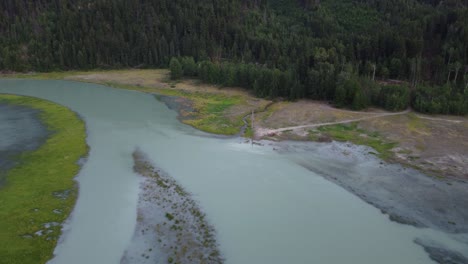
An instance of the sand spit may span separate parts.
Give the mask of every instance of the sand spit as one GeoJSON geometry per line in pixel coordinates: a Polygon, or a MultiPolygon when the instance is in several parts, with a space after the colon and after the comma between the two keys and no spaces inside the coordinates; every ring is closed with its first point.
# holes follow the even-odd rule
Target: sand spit
{"type": "Polygon", "coordinates": [[[215,236],[215,230],[208,222],[204,214],[191,195],[187,192],[171,177],[153,166],[142,152],[138,150],[133,153],[134,163],[134,171],[142,176],[138,208],[137,224],[132,242],[122,258],[120,263],[202,263],[211,264],[224,262],[219,251],[215,236]]]}

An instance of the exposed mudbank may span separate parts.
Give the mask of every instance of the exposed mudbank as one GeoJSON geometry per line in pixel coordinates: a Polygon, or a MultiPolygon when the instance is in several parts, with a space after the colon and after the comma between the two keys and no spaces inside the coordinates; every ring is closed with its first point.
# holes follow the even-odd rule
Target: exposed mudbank
{"type": "Polygon", "coordinates": [[[176,181],[162,171],[155,168],[141,151],[137,150],[133,153],[134,165],[134,171],[143,177],[140,185],[141,189],[138,204],[137,224],[132,242],[122,258],[121,263],[223,263],[215,237],[215,230],[206,220],[205,215],[190,194],[183,189],[176,181]]]}
{"type": "MultiPolygon", "coordinates": [[[[403,167],[399,165],[385,163],[374,156],[372,150],[367,147],[335,142],[325,144],[321,143],[297,144],[290,142],[274,143],[276,149],[280,152],[289,153],[298,164],[324,177],[356,195],[366,202],[379,209],[393,221],[418,227],[426,227],[449,233],[455,233],[466,237],[468,233],[468,211],[465,207],[468,203],[468,186],[467,182],[432,178],[413,169],[403,167]],[[335,161],[328,164],[320,163],[320,166],[316,166],[316,162],[320,162],[324,156],[330,156],[330,160],[335,161]]],[[[448,250],[440,245],[419,239],[414,242],[422,246],[432,259],[440,263],[468,264],[466,257],[458,252],[448,250]]],[[[462,243],[468,244],[468,240],[462,243]]]]}
{"type": "Polygon", "coordinates": [[[468,264],[468,258],[457,252],[445,249],[438,244],[434,242],[430,241],[424,241],[420,239],[415,239],[415,243],[423,247],[425,251],[429,254],[430,258],[438,263],[445,264],[468,264]]]}
{"type": "MultiPolygon", "coordinates": [[[[158,94],[154,94],[155,98],[159,101],[165,104],[167,108],[176,112],[177,112],[177,118],[182,124],[184,121],[193,119],[193,115],[198,111],[195,109],[191,100],[183,97],[177,96],[171,96],[158,94]]],[[[186,124],[196,129],[197,136],[203,137],[216,138],[225,138],[236,137],[240,134],[231,136],[220,134],[212,134],[204,132],[189,124],[186,124]]]]}
{"type": "Polygon", "coordinates": [[[25,151],[33,151],[39,148],[44,143],[51,133],[43,123],[39,117],[40,111],[32,108],[4,103],[0,103],[0,188],[3,184],[6,172],[17,164],[16,157],[25,151]]]}
{"type": "Polygon", "coordinates": [[[468,203],[468,183],[444,179],[438,179],[430,177],[410,168],[405,168],[399,165],[385,163],[374,156],[372,148],[343,143],[334,142],[326,144],[314,143],[309,144],[279,143],[279,149],[283,151],[302,153],[301,159],[296,159],[297,163],[310,170],[318,173],[326,178],[358,196],[365,201],[380,209],[384,213],[389,215],[390,219],[400,223],[408,224],[419,227],[426,227],[450,233],[468,233],[468,211],[465,207],[468,203]],[[327,164],[321,164],[315,167],[316,155],[325,156],[330,156],[330,160],[335,160],[327,164]]]}
{"type": "Polygon", "coordinates": [[[181,121],[191,119],[191,115],[195,110],[191,101],[185,98],[177,96],[171,96],[156,94],[155,96],[157,100],[158,100],[162,102],[170,109],[177,112],[178,114],[178,119],[181,121]]]}

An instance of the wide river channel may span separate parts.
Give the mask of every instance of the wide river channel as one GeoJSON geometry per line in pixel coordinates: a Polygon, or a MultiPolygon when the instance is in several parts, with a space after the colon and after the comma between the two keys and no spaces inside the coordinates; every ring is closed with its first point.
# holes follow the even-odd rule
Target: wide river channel
{"type": "MultiPolygon", "coordinates": [[[[228,264],[263,263],[267,264],[354,263],[366,264],[385,263],[433,263],[422,247],[414,243],[416,238],[433,240],[460,251],[467,250],[449,235],[429,229],[420,229],[390,221],[386,215],[347,191],[297,164],[293,156],[275,150],[268,142],[263,146],[252,146],[239,137],[223,138],[211,136],[180,123],[175,112],[169,109],[152,95],[91,84],[63,81],[11,80],[0,80],[0,92],[32,96],[49,100],[66,106],[79,114],[86,121],[90,151],[89,156],[77,178],[80,189],[76,206],[66,226],[61,240],[55,251],[56,256],[50,263],[81,264],[85,263],[118,264],[124,252],[131,242],[137,219],[137,204],[139,192],[139,178],[133,171],[132,152],[139,147],[156,165],[178,181],[199,203],[216,230],[221,252],[228,264]]],[[[319,167],[335,162],[334,173],[347,170],[349,165],[330,155],[322,155],[323,144],[308,144],[310,155],[315,155],[313,166],[319,167]]],[[[363,168],[362,173],[376,172],[380,163],[379,159],[370,159],[363,168]]]]}

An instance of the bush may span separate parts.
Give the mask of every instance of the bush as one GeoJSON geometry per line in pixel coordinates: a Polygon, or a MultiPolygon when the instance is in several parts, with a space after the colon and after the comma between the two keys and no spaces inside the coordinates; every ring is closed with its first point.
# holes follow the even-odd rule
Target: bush
{"type": "Polygon", "coordinates": [[[468,114],[468,93],[463,93],[459,91],[456,87],[448,85],[441,86],[419,85],[416,89],[412,106],[415,110],[421,112],[431,114],[448,114],[463,115],[468,114]]]}
{"type": "Polygon", "coordinates": [[[408,108],[410,103],[410,91],[408,87],[404,85],[383,85],[379,93],[377,105],[382,107],[387,110],[394,111],[403,110],[408,108]]]}
{"type": "Polygon", "coordinates": [[[181,64],[177,58],[172,58],[170,62],[170,67],[171,79],[174,80],[180,79],[183,75],[183,69],[181,64]]]}
{"type": "Polygon", "coordinates": [[[182,57],[180,61],[182,68],[184,77],[185,76],[192,77],[196,77],[198,74],[198,68],[193,57],[182,57]]]}

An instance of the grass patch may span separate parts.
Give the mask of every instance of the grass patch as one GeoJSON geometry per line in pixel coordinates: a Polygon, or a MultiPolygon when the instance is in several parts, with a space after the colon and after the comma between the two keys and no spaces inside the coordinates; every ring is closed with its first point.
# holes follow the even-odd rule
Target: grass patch
{"type": "Polygon", "coordinates": [[[0,102],[31,107],[41,111],[40,118],[53,133],[38,150],[24,153],[19,156],[20,164],[7,172],[5,185],[0,190],[0,263],[16,264],[44,263],[52,257],[54,249],[61,232],[61,225],[68,217],[75,203],[77,195],[77,185],[73,179],[80,169],[76,162],[87,153],[85,125],[75,113],[64,107],[51,102],[30,97],[7,95],[0,95],[0,102]],[[48,223],[60,223],[57,225],[45,225],[48,223]],[[37,232],[42,230],[43,235],[39,236],[37,232]]]}
{"type": "Polygon", "coordinates": [[[182,120],[183,123],[190,125],[200,130],[210,133],[228,135],[234,135],[238,133],[243,124],[242,120],[242,116],[231,118],[227,116],[227,112],[231,106],[242,104],[246,104],[246,100],[240,96],[227,96],[220,94],[216,94],[197,92],[190,92],[174,89],[148,87],[118,84],[118,83],[107,82],[103,84],[111,87],[144,92],[153,93],[169,96],[174,96],[186,98],[193,102],[193,106],[195,111],[191,113],[182,120]]]}
{"type": "Polygon", "coordinates": [[[283,102],[272,102],[268,104],[261,110],[257,113],[256,117],[258,120],[263,122],[270,118],[274,113],[279,111],[289,105],[292,102],[281,101],[283,102]]]}
{"type": "Polygon", "coordinates": [[[423,121],[423,120],[413,113],[409,114],[407,116],[409,120],[407,124],[407,126],[408,130],[414,133],[428,133],[427,128],[423,121]]]}
{"type": "Polygon", "coordinates": [[[184,123],[191,125],[196,128],[206,132],[218,134],[233,135],[238,133],[243,124],[242,120],[242,116],[231,118],[226,115],[226,114],[230,107],[240,104],[246,104],[242,97],[238,96],[226,96],[218,94],[193,93],[185,97],[193,101],[195,110],[191,119],[184,120],[184,123]]]}
{"type": "Polygon", "coordinates": [[[174,217],[172,214],[168,213],[165,214],[165,215],[168,220],[171,221],[175,218],[174,217]]]}
{"type": "Polygon", "coordinates": [[[32,79],[43,80],[62,79],[76,75],[87,74],[90,72],[80,71],[66,71],[62,72],[57,72],[39,73],[35,72],[31,73],[17,73],[2,75],[0,75],[0,77],[7,78],[11,78],[32,79]]]}
{"type": "Polygon", "coordinates": [[[254,132],[252,128],[252,125],[251,118],[247,118],[246,121],[247,121],[247,125],[243,135],[242,135],[243,137],[252,139],[254,136],[254,132]]]}
{"type": "Polygon", "coordinates": [[[308,140],[313,141],[319,141],[320,139],[321,133],[317,130],[309,130],[308,136],[308,140]]]}
{"type": "Polygon", "coordinates": [[[329,126],[325,126],[318,128],[318,131],[328,136],[334,140],[338,141],[347,142],[351,142],[357,145],[363,145],[371,147],[377,151],[380,158],[387,160],[393,156],[393,152],[391,150],[397,146],[397,143],[388,141],[382,138],[379,133],[375,132],[369,132],[359,128],[358,127],[357,123],[353,123],[349,124],[341,124],[329,126]]]}

